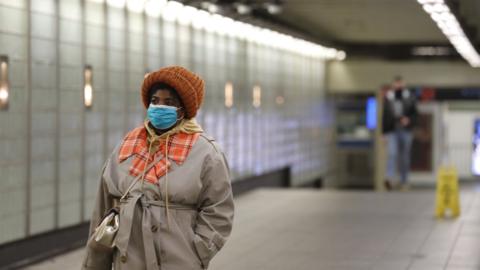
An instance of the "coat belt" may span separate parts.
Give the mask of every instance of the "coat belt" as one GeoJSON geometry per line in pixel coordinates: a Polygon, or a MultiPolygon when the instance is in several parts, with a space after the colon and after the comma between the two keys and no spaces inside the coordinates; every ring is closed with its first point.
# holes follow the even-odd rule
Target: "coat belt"
{"type": "MultiPolygon", "coordinates": [[[[134,213],[137,202],[141,203],[143,212],[142,215],[142,231],[146,268],[148,270],[160,270],[160,264],[155,252],[154,239],[151,227],[152,224],[158,224],[151,221],[155,221],[151,211],[151,206],[158,207],[166,207],[165,202],[160,200],[147,200],[144,195],[145,194],[139,193],[141,194],[131,195],[120,201],[120,224],[118,233],[115,241],[115,245],[118,249],[121,255],[126,256],[131,233],[132,229],[134,213]]],[[[197,209],[194,205],[178,204],[169,202],[168,209],[196,211],[197,209]]]]}

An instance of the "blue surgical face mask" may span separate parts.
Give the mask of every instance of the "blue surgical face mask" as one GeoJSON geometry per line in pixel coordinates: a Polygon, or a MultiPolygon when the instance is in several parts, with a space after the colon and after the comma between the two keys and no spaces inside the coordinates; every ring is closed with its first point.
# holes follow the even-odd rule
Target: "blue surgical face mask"
{"type": "Polygon", "coordinates": [[[156,105],[150,104],[150,105],[147,111],[147,116],[150,121],[155,128],[163,130],[167,129],[173,126],[177,121],[177,112],[178,108],[173,106],[161,105],[156,105]]]}

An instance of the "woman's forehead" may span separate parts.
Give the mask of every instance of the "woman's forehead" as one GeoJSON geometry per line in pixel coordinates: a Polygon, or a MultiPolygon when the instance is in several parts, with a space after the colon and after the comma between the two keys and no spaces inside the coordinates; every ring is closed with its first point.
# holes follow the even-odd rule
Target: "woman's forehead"
{"type": "Polygon", "coordinates": [[[168,89],[156,89],[158,90],[154,90],[154,92],[152,96],[160,97],[165,98],[171,97],[172,98],[177,98],[175,94],[172,90],[168,89]]]}

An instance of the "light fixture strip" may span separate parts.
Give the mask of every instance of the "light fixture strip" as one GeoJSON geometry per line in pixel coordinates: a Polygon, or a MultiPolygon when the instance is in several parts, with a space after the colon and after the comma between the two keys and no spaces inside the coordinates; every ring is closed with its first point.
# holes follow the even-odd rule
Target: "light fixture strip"
{"type": "Polygon", "coordinates": [[[227,82],[225,86],[225,105],[227,108],[231,108],[233,105],[233,84],[231,82],[227,82]]]}
{"type": "Polygon", "coordinates": [[[9,93],[9,83],[8,76],[9,70],[8,57],[6,56],[0,56],[0,110],[4,110],[8,109],[9,93]]]}
{"type": "MultiPolygon", "coordinates": [[[[208,8],[209,12],[190,6],[185,5],[177,1],[157,0],[106,0],[108,5],[117,8],[126,8],[132,12],[144,12],[151,17],[160,17],[166,21],[178,22],[180,25],[191,26],[196,29],[203,30],[221,35],[225,35],[233,37],[273,48],[282,50],[310,57],[327,60],[334,60],[343,61],[346,57],[345,51],[330,48],[275,31],[239,21],[217,14],[213,8],[208,8]]],[[[88,0],[95,2],[102,2],[102,0],[88,0]]]]}
{"type": "Polygon", "coordinates": [[[429,14],[443,33],[461,56],[473,67],[480,67],[480,56],[471,43],[454,14],[450,10],[447,4],[442,0],[417,0],[418,3],[421,4],[425,12],[429,14]]]}
{"type": "Polygon", "coordinates": [[[92,107],[93,103],[93,93],[92,78],[93,76],[92,71],[92,67],[88,65],[87,65],[84,70],[84,107],[88,109],[92,107]]]}
{"type": "Polygon", "coordinates": [[[255,85],[253,89],[253,105],[255,108],[259,108],[261,105],[261,90],[260,86],[256,85],[255,85]]]}

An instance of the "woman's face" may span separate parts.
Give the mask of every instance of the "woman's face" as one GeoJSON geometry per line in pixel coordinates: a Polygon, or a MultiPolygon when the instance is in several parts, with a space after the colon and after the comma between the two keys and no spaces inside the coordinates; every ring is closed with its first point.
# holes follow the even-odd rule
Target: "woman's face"
{"type": "Polygon", "coordinates": [[[166,89],[157,89],[151,97],[150,104],[158,105],[162,105],[173,106],[178,108],[178,118],[183,120],[184,116],[184,108],[182,108],[182,104],[178,96],[170,90],[166,89]]]}

